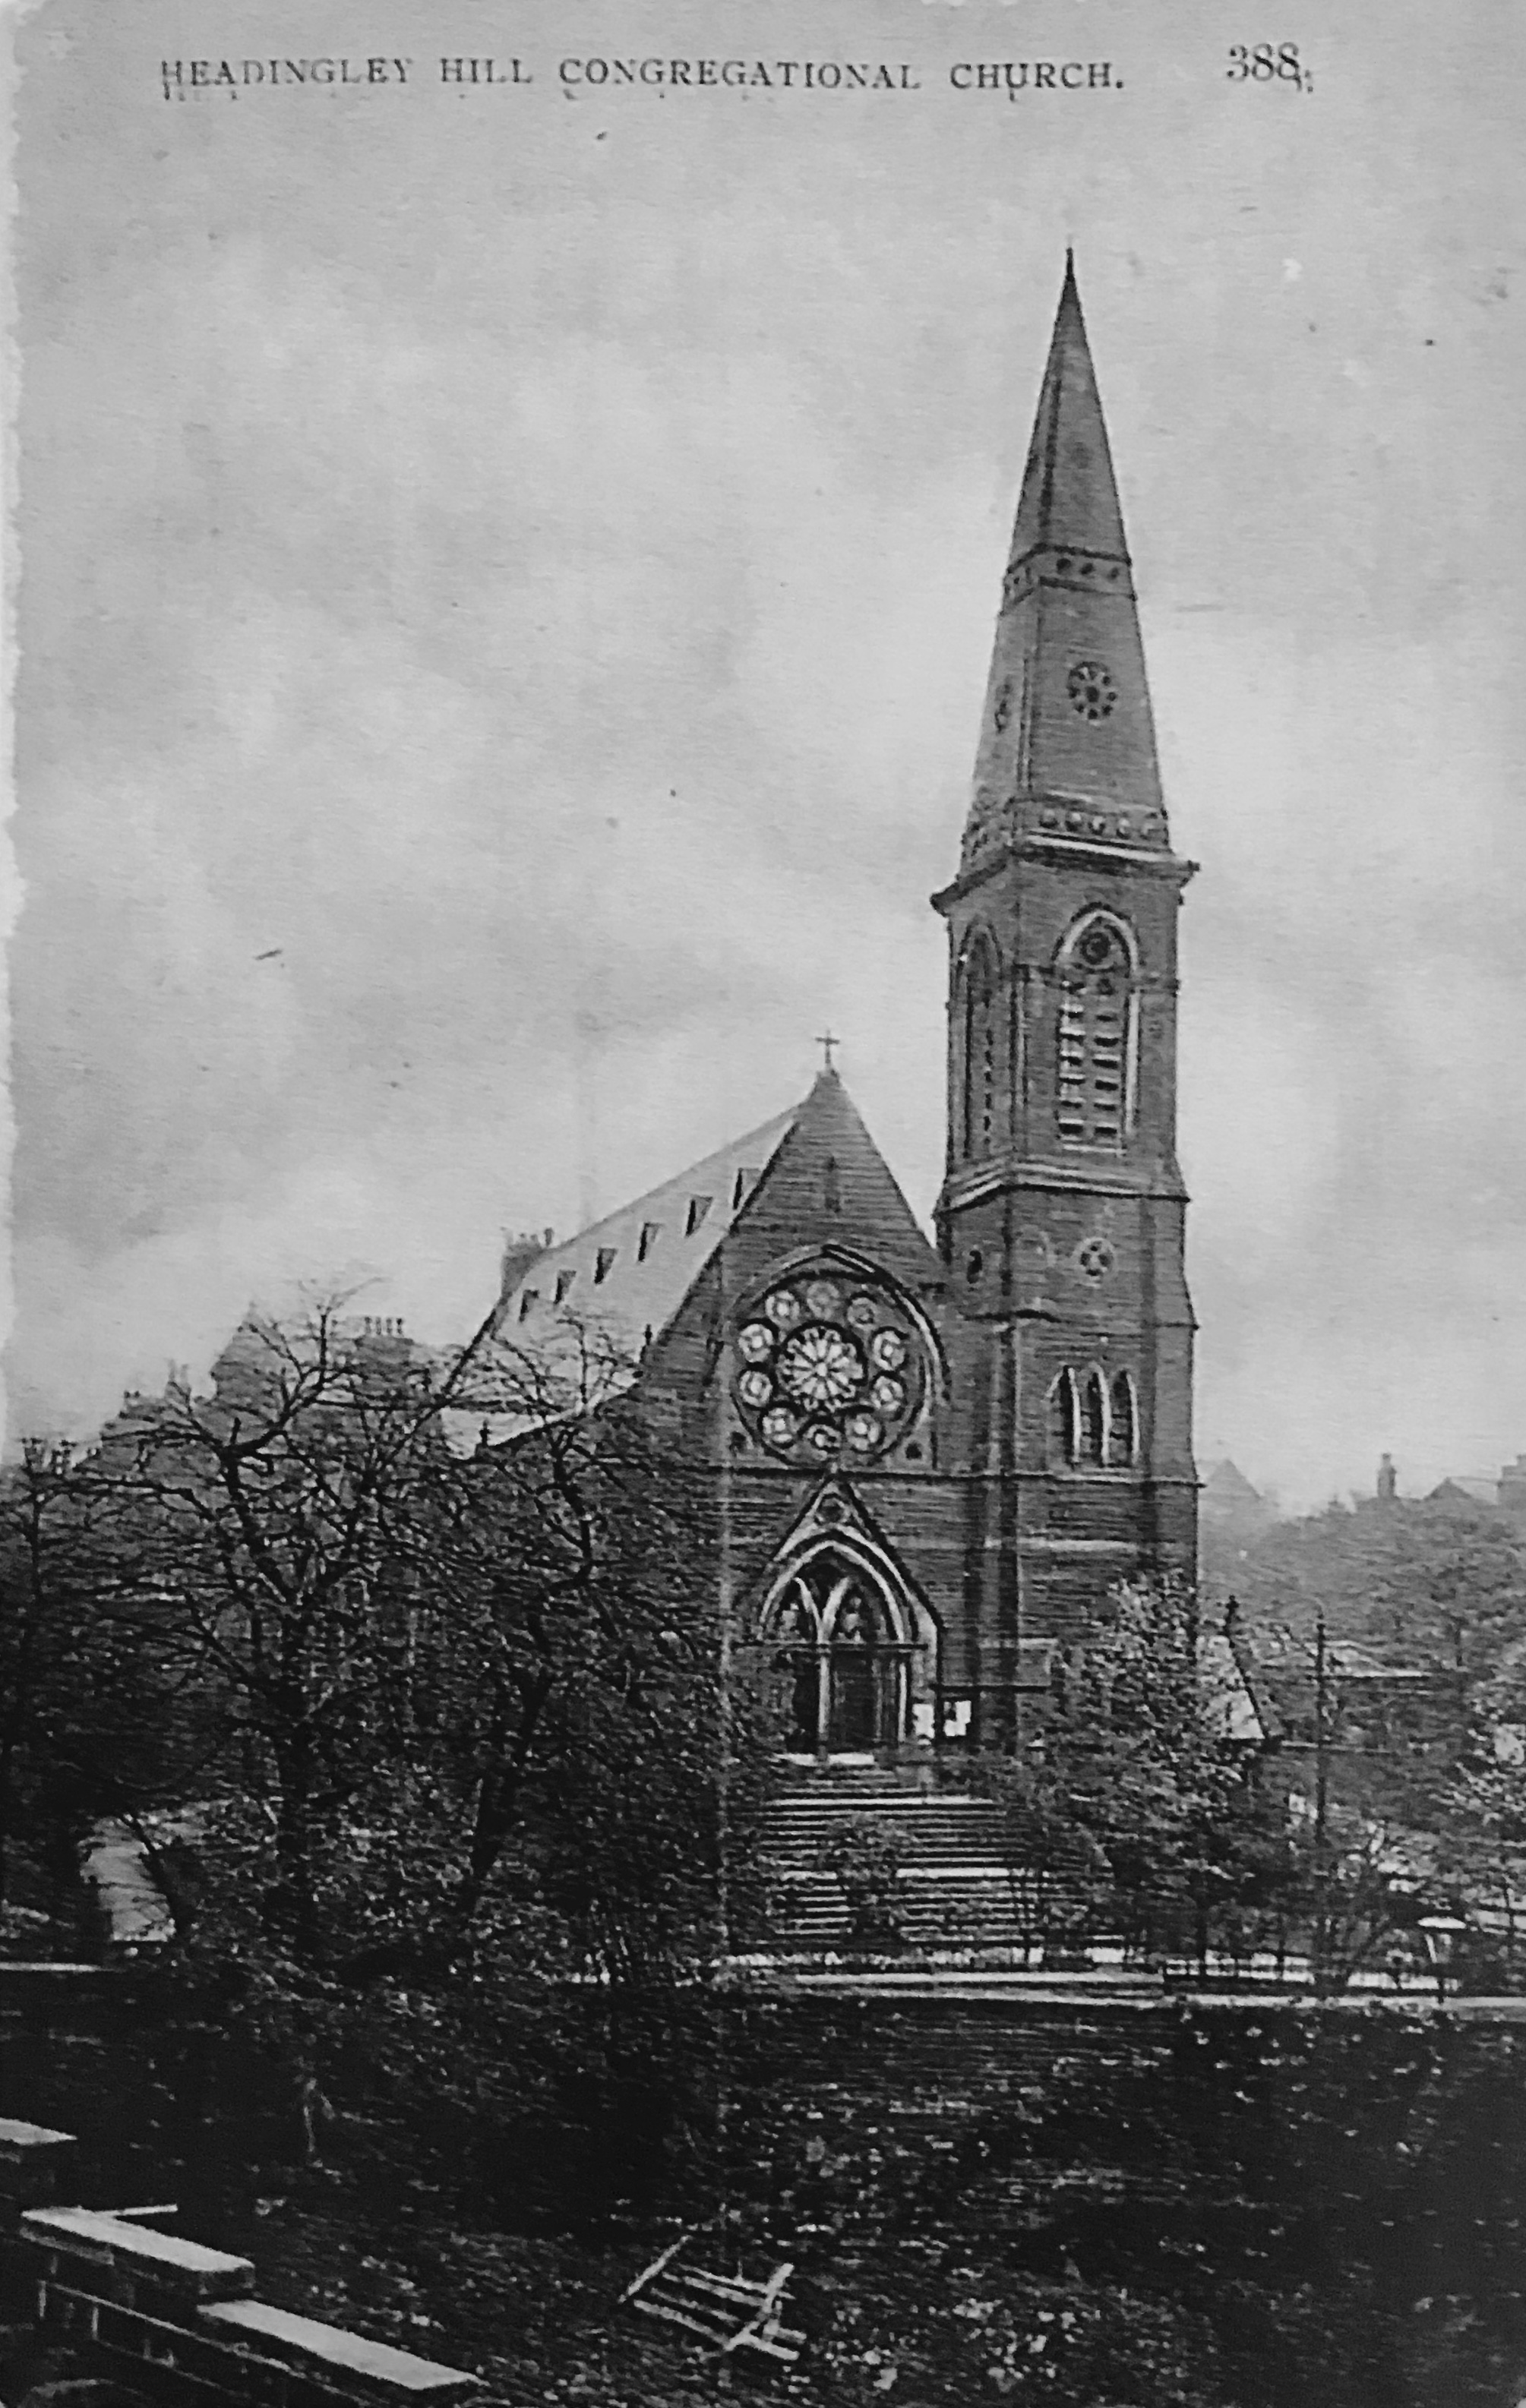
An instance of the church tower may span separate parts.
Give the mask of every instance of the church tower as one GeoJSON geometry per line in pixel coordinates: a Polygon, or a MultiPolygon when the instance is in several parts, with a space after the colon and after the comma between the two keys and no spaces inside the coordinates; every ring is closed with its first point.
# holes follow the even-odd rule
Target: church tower
{"type": "Polygon", "coordinates": [[[1131,567],[1073,266],[1068,261],[1005,571],[958,875],[934,900],[950,932],[947,1154],[937,1231],[957,1312],[949,1328],[971,1468],[966,1614],[978,1634],[983,1719],[1005,1725],[1044,1651],[1031,1643],[1074,1634],[1116,1582],[1136,1570],[1196,1570],[1196,1479],[1191,1450],[1192,1314],[1184,1273],[1185,1190],[1175,1155],[1176,913],[1193,866],[1173,853],[1160,786],[1131,567]]]}

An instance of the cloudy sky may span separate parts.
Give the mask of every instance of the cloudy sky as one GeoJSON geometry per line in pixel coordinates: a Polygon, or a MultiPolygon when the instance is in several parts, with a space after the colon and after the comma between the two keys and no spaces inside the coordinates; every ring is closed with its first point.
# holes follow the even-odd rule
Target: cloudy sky
{"type": "Polygon", "coordinates": [[[922,1214],[942,1168],[943,935],[925,898],[955,867],[1005,543],[1067,243],[1073,241],[1137,569],[1173,837],[1202,866],[1184,910],[1182,1135],[1200,1340],[1199,1443],[1301,1502],[1369,1483],[1381,1446],[1412,1488],[1526,1449],[1526,740],[1520,78],[1526,22],[1493,4],[1342,0],[1272,28],[1300,37],[1314,90],[1232,80],[1219,1],[840,6],[309,7],[50,0],[22,24],[17,325],[22,358],[15,849],[25,900],[11,946],[15,1141],[9,1428],[87,1428],[174,1359],[202,1369],[251,1296],[280,1303],[298,1281],[369,1278],[368,1305],[443,1339],[481,1316],[505,1226],[577,1224],[776,1111],[807,1086],[829,1020],[850,1088],[922,1214]],[[561,60],[887,61],[897,93],[563,84],[561,60]],[[255,84],[163,96],[161,60],[410,59],[402,85],[255,84]],[[957,64],[1107,61],[1106,90],[957,93],[957,64]],[[521,60],[519,86],[442,83],[440,53],[521,60]]]}

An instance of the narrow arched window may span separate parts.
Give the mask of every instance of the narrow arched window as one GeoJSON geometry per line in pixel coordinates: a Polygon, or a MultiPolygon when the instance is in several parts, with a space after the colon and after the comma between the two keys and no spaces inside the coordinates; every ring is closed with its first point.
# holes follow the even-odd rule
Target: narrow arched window
{"type": "Polygon", "coordinates": [[[1119,924],[1096,916],[1073,929],[1061,954],[1057,1043],[1057,1128],[1062,1141],[1069,1144],[1116,1149],[1122,1146],[1130,1125],[1134,1037],[1133,967],[1130,946],[1119,924]]]}
{"type": "Polygon", "coordinates": [[[1073,1374],[1067,1369],[1061,1371],[1051,1385],[1047,1398],[1046,1457],[1051,1466],[1074,1463],[1078,1449],[1077,1397],[1073,1374]]]}
{"type": "Polygon", "coordinates": [[[977,1157],[992,1152],[996,1140],[998,1072],[998,969],[993,949],[984,935],[977,935],[967,951],[962,968],[963,1015],[963,1114],[964,1152],[967,1157],[977,1157]]]}
{"type": "Polygon", "coordinates": [[[1128,1372],[1118,1372],[1113,1379],[1111,1392],[1111,1410],[1108,1440],[1108,1463],[1115,1468],[1129,1468],[1135,1460],[1138,1446],[1137,1412],[1132,1382],[1128,1372]]]}
{"type": "Polygon", "coordinates": [[[1100,1466],[1104,1462],[1107,1432],[1107,1412],[1105,1393],[1101,1376],[1094,1369],[1087,1373],[1081,1384],[1079,1427],[1079,1455],[1087,1462],[1100,1466]]]}

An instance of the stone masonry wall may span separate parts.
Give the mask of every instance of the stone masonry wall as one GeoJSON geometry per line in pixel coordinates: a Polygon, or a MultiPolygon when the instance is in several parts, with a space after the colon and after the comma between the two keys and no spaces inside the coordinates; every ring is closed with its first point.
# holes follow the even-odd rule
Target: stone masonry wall
{"type": "Polygon", "coordinates": [[[194,2242],[166,2229],[176,2210],[151,2204],[99,2210],[66,2203],[77,2180],[78,2146],[75,2135],[17,2118],[0,2118],[0,2302],[12,2318],[29,2307],[41,2337],[63,2344],[76,2377],[104,2385],[96,2399],[158,2408],[348,2408],[348,2403],[416,2401],[424,2408],[453,2408],[480,2386],[475,2376],[255,2300],[255,2269],[249,2259],[194,2242]]]}

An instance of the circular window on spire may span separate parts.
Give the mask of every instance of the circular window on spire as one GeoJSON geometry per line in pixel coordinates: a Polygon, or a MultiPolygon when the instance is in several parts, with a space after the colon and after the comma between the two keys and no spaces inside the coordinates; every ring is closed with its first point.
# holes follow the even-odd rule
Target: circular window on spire
{"type": "Polygon", "coordinates": [[[1116,688],[1108,666],[1101,661],[1085,660],[1074,664],[1069,672],[1067,689],[1073,709],[1089,723],[1098,723],[1111,715],[1118,699],[1116,688]]]}

